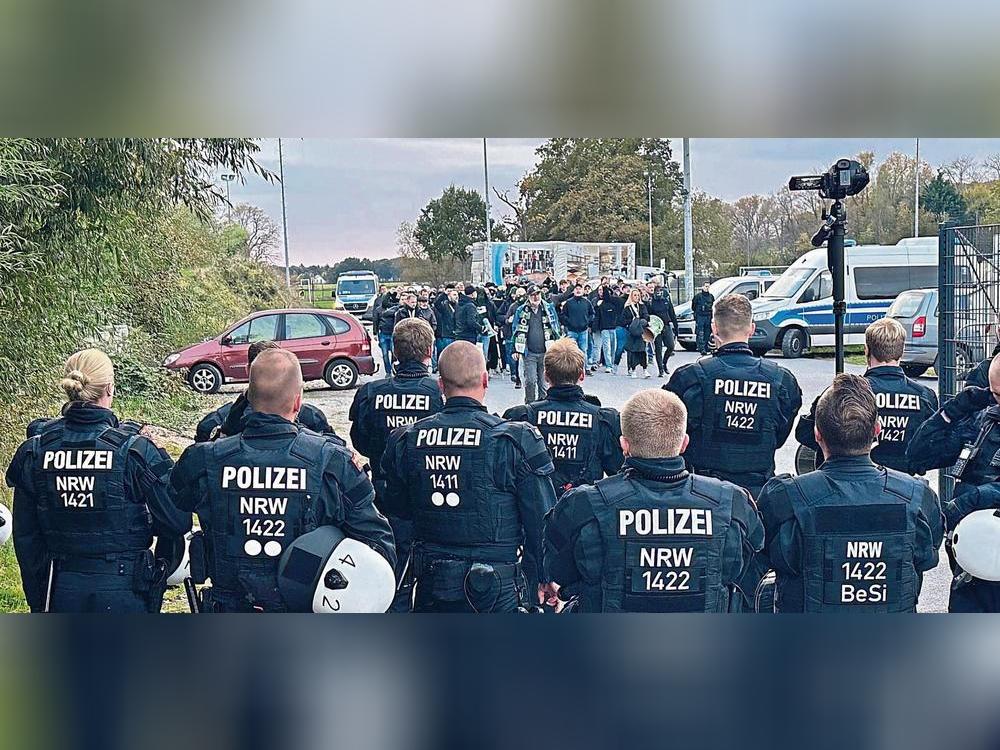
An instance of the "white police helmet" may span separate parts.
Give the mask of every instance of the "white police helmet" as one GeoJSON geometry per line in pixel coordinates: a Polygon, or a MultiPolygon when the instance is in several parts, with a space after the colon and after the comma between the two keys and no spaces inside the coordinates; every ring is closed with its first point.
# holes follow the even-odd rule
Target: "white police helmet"
{"type": "Polygon", "coordinates": [[[190,578],[191,574],[190,563],[190,543],[194,532],[188,532],[184,538],[184,551],[181,561],[167,579],[167,586],[177,586],[182,584],[186,578],[190,578]]]}
{"type": "Polygon", "coordinates": [[[286,549],[279,562],[278,573],[278,586],[286,605],[294,612],[337,613],[382,613],[388,610],[394,598],[396,585],[393,569],[386,559],[363,542],[350,539],[336,526],[322,526],[299,537],[286,549]]]}
{"type": "Polygon", "coordinates": [[[1000,510],[988,509],[973,512],[961,520],[952,535],[952,549],[957,563],[973,577],[988,581],[1000,581],[1000,510]]]}
{"type": "Polygon", "coordinates": [[[2,545],[8,541],[12,534],[12,529],[13,525],[11,512],[7,506],[1,503],[0,504],[0,545],[2,545]]]}

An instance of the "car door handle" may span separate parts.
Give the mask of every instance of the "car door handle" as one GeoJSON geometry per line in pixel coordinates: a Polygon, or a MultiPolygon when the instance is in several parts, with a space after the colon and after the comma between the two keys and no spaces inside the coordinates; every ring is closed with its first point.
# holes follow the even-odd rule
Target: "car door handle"
{"type": "Polygon", "coordinates": [[[321,344],[323,346],[329,346],[331,342],[327,341],[322,341],[321,344]]]}

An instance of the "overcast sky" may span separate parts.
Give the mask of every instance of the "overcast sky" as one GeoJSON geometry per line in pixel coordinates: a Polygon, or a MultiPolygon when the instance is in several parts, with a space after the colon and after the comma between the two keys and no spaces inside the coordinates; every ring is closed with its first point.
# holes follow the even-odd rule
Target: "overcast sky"
{"type": "MultiPolygon", "coordinates": [[[[331,264],[350,255],[365,257],[390,257],[396,255],[395,232],[401,221],[415,221],[421,209],[451,183],[483,191],[482,139],[282,139],[285,173],[289,252],[292,263],[331,264]]],[[[894,150],[913,153],[914,139],[691,139],[692,182],[695,189],[730,200],[752,193],[770,193],[782,186],[792,174],[806,174],[864,150],[874,150],[879,161],[894,150]]],[[[488,139],[490,184],[502,190],[511,188],[535,163],[535,149],[544,139],[488,139]]],[[[935,167],[962,155],[982,156],[1000,151],[1000,139],[920,139],[921,158],[935,167]]],[[[248,202],[262,207],[281,225],[280,187],[252,177],[243,185],[232,183],[232,202],[248,202]]],[[[278,172],[277,140],[264,140],[261,164],[278,172]]],[[[681,157],[681,138],[671,140],[677,160],[681,157]]],[[[500,215],[502,207],[494,198],[494,213],[500,215]]]]}

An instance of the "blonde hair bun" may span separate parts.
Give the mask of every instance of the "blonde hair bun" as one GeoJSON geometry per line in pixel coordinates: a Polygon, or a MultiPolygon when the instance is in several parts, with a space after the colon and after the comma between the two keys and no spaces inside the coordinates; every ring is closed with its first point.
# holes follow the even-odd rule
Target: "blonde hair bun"
{"type": "Polygon", "coordinates": [[[104,352],[96,349],[87,349],[74,354],[65,363],[64,377],[60,381],[60,386],[71,401],[96,401],[104,395],[108,386],[114,382],[114,372],[111,360],[104,352]]]}

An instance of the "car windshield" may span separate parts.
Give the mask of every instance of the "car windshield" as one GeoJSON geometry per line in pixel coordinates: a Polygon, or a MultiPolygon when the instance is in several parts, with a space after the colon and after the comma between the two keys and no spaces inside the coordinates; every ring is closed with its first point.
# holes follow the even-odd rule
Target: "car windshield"
{"type": "Polygon", "coordinates": [[[886,314],[887,317],[897,317],[906,318],[913,317],[919,310],[924,296],[922,292],[907,292],[900,295],[892,304],[889,308],[886,314]]]}
{"type": "Polygon", "coordinates": [[[375,284],[373,280],[369,279],[347,279],[343,280],[339,280],[337,284],[337,295],[355,295],[374,294],[375,288],[375,284]]]}
{"type": "Polygon", "coordinates": [[[739,282],[731,279],[719,279],[710,285],[710,293],[717,299],[721,297],[739,282]]]}
{"type": "Polygon", "coordinates": [[[791,298],[798,294],[801,289],[813,274],[816,270],[812,268],[788,269],[762,296],[766,298],[791,298]]]}

